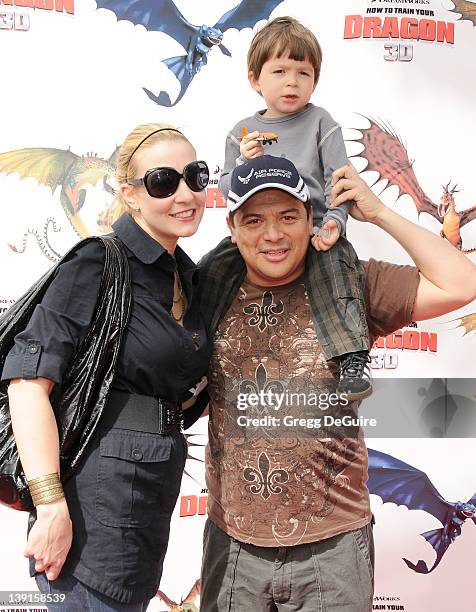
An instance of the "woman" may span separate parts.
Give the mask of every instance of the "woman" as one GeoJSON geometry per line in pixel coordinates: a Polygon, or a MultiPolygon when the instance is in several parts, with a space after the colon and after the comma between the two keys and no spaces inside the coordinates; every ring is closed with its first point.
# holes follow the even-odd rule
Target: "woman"
{"type": "Polygon", "coordinates": [[[11,380],[8,391],[13,428],[22,463],[36,507],[25,551],[41,592],[66,593],[64,606],[49,605],[50,610],[144,610],[158,588],[168,539],[170,519],[177,498],[186,455],[186,444],[180,430],[179,402],[184,393],[206,373],[210,349],[193,295],[195,265],[177,245],[178,238],[195,234],[204,210],[208,168],[204,162],[197,162],[195,150],[183,134],[167,125],[151,124],[139,126],[129,134],[121,148],[116,172],[120,189],[117,199],[118,219],[112,229],[125,248],[132,276],[132,310],[123,338],[111,396],[76,473],[61,487],[59,480],[59,449],[57,428],[49,397],[54,385],[62,383],[62,376],[75,350],[88,331],[96,302],[105,258],[103,245],[94,240],[80,247],[73,258],[61,265],[43,300],[34,313],[26,330],[18,335],[4,366],[1,380],[11,380]],[[31,355],[32,338],[39,350],[31,355]]]}

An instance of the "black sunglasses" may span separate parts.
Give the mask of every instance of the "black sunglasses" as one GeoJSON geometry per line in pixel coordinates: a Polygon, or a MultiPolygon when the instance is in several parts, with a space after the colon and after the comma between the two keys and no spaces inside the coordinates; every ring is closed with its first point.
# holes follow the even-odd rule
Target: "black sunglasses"
{"type": "Polygon", "coordinates": [[[199,192],[205,189],[209,181],[209,169],[205,161],[193,161],[185,166],[182,174],[173,168],[169,167],[158,167],[147,170],[143,178],[137,179],[130,179],[126,182],[131,185],[143,185],[150,196],[156,198],[164,198],[169,197],[175,193],[182,178],[190,189],[195,192],[199,192]]]}

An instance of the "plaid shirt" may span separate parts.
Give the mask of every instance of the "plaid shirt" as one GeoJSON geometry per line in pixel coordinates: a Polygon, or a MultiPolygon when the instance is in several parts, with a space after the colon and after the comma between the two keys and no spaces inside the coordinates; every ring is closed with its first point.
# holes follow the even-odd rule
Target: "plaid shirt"
{"type": "MultiPolygon", "coordinates": [[[[355,253],[350,243],[342,236],[333,248],[325,252],[318,252],[310,245],[308,249],[305,265],[305,285],[309,298],[316,335],[327,360],[350,352],[370,350],[369,335],[366,319],[364,295],[365,273],[359,261],[357,270],[355,253]]],[[[236,246],[227,237],[199,261],[199,297],[200,309],[208,330],[209,337],[212,341],[219,324],[231,305],[246,275],[246,265],[236,246]]]]}

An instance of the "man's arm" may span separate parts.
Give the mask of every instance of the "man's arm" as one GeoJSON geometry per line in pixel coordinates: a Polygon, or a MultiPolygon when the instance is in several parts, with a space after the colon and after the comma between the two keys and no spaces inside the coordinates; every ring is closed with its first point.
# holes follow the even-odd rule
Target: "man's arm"
{"type": "Polygon", "coordinates": [[[414,261],[420,272],[420,281],[412,315],[414,321],[424,320],[439,316],[462,307],[476,299],[476,268],[469,258],[459,251],[445,239],[407,220],[388,208],[384,208],[378,218],[374,223],[391,235],[402,245],[414,261]]]}
{"type": "Polygon", "coordinates": [[[371,222],[393,236],[412,258],[420,273],[420,280],[412,316],[415,321],[433,318],[462,307],[476,299],[476,267],[469,259],[446,240],[409,221],[384,205],[361,178],[352,166],[348,165],[333,172],[333,188],[331,194],[331,206],[338,206],[345,202],[354,200],[349,213],[357,220],[371,222]]]}

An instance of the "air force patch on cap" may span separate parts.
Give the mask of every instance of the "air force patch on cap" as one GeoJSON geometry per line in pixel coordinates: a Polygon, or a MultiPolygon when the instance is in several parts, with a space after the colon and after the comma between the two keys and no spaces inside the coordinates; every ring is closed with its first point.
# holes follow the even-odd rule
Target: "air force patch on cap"
{"type": "Polygon", "coordinates": [[[231,183],[227,201],[229,211],[234,212],[253,195],[261,190],[269,188],[279,189],[288,192],[302,202],[309,201],[309,190],[292,162],[283,157],[276,157],[269,155],[264,155],[248,161],[232,170],[231,183]]]}

